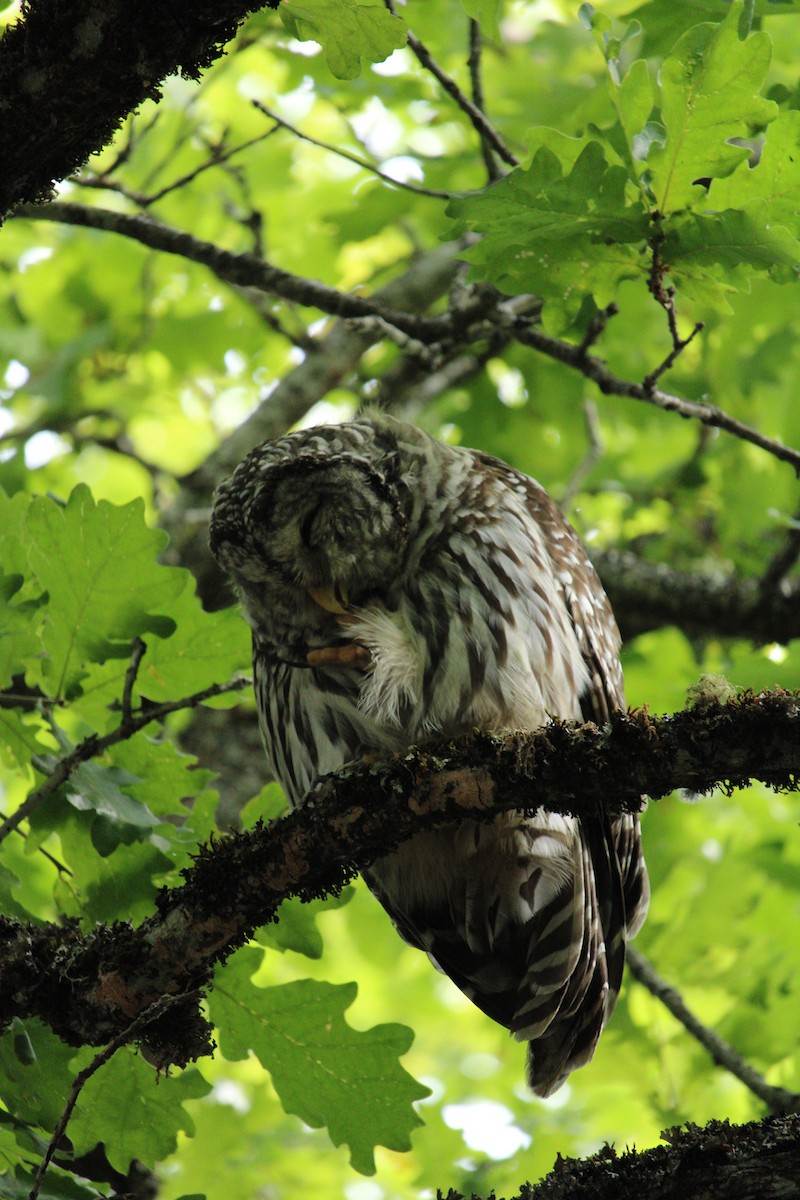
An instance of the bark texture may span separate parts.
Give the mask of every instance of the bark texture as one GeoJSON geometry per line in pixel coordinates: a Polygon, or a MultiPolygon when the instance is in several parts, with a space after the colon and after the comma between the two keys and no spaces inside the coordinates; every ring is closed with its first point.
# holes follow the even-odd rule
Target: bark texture
{"type": "Polygon", "coordinates": [[[189,6],[182,0],[53,0],[29,0],[19,21],[9,27],[0,41],[0,214],[5,214],[22,202],[47,200],[55,182],[65,178],[108,143],[126,116],[147,99],[159,99],[161,84],[167,76],[178,72],[193,79],[219,55],[248,13],[263,7],[277,8],[279,0],[196,0],[189,6]]]}
{"type": "MultiPolygon", "coordinates": [[[[800,1116],[777,1116],[739,1126],[715,1119],[702,1128],[690,1124],[684,1129],[672,1128],[661,1135],[668,1144],[642,1152],[631,1151],[619,1155],[611,1145],[586,1160],[559,1159],[553,1171],[535,1186],[523,1184],[514,1200],[787,1200],[800,1195],[800,1116]]],[[[438,1190],[438,1200],[465,1200],[461,1192],[438,1190]]],[[[472,1200],[482,1200],[473,1193],[472,1200]]]]}

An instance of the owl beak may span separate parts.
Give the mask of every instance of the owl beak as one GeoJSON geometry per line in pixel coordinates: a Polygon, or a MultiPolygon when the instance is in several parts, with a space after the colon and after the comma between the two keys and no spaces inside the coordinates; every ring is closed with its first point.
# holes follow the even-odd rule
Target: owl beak
{"type": "Polygon", "coordinates": [[[331,586],[311,587],[307,589],[314,602],[325,610],[333,614],[342,615],[348,612],[348,598],[336,584],[331,586]]]}

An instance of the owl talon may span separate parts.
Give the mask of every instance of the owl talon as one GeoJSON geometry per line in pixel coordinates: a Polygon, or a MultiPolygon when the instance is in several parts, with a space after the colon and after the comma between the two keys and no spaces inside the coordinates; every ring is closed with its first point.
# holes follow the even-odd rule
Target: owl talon
{"type": "Polygon", "coordinates": [[[307,655],[307,661],[310,666],[315,667],[366,665],[370,660],[370,651],[365,647],[354,642],[339,646],[329,646],[309,651],[307,655]]]}

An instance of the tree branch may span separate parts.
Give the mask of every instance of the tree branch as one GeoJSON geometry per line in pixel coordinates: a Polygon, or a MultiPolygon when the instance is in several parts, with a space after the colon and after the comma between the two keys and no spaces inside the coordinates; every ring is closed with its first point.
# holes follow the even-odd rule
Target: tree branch
{"type": "MultiPolygon", "coordinates": [[[[712,1120],[703,1129],[694,1125],[666,1130],[661,1136],[669,1144],[620,1154],[610,1145],[584,1160],[558,1158],[554,1170],[536,1185],[523,1184],[515,1200],[709,1200],[777,1200],[800,1193],[800,1116],[772,1116],[762,1121],[737,1126],[725,1121],[712,1120]]],[[[460,1193],[437,1191],[438,1200],[464,1200],[460,1193]]],[[[472,1200],[482,1200],[473,1193],[472,1200]]]]}
{"type": "Polygon", "coordinates": [[[585,352],[582,347],[562,341],[532,327],[527,322],[519,321],[516,330],[517,340],[564,364],[577,370],[595,383],[603,394],[632,398],[712,427],[721,429],[766,451],[780,460],[789,463],[800,475],[800,451],[787,447],[739,421],[714,405],[689,400],[650,386],[622,379],[611,371],[602,360],[585,352]]]}
{"type": "MultiPolygon", "coordinates": [[[[469,51],[467,63],[470,76],[473,103],[480,112],[485,112],[485,107],[481,69],[482,39],[480,23],[472,17],[469,21],[469,51]]],[[[487,171],[488,181],[493,182],[502,177],[503,171],[497,165],[491,145],[486,136],[482,131],[480,136],[481,146],[481,151],[487,171]]]]}
{"type": "Polygon", "coordinates": [[[51,1136],[37,1171],[29,1196],[29,1200],[37,1200],[49,1165],[57,1151],[82,1090],[91,1077],[124,1045],[136,1039],[149,1023],[153,1021],[171,1006],[179,1002],[184,998],[173,996],[163,996],[156,1001],[113,1039],[74,1078],[68,1099],[51,1136]]]}
{"type": "Polygon", "coordinates": [[[318,139],[296,127],[259,100],[255,99],[250,101],[256,109],[276,123],[273,132],[282,127],[299,139],[336,155],[372,173],[388,185],[420,195],[445,200],[449,200],[459,193],[448,192],[413,184],[394,178],[380,169],[375,163],[342,147],[318,139]]]}
{"type": "MultiPolygon", "coordinates": [[[[243,689],[249,684],[249,680],[242,678],[223,685],[215,685],[177,701],[148,706],[135,712],[130,711],[130,691],[133,685],[132,671],[134,677],[144,651],[144,644],[136,638],[133,657],[126,676],[122,702],[123,716],[117,728],[102,736],[94,734],[88,736],[69,753],[57,761],[40,785],[31,792],[21,806],[0,824],[0,842],[23,822],[35,813],[41,806],[72,774],[80,764],[98,756],[111,747],[129,739],[155,721],[160,720],[174,712],[196,707],[208,699],[243,689]]],[[[36,760],[34,764],[40,772],[45,767],[36,760]]]]}
{"type": "MultiPolygon", "coordinates": [[[[241,944],[257,926],[272,920],[281,901],[292,894],[306,899],[337,891],[359,870],[423,829],[466,818],[484,820],[526,804],[581,816],[640,810],[644,791],[655,798],[679,787],[701,792],[719,784],[731,789],[755,778],[782,789],[795,788],[800,770],[800,697],[775,691],[656,718],[644,711],[615,714],[607,727],[556,722],[535,733],[477,734],[431,750],[415,749],[381,762],[357,765],[320,781],[301,808],[267,827],[232,836],[202,849],[192,867],[183,871],[184,885],[159,892],[156,914],[135,930],[125,925],[82,931],[76,925],[33,927],[7,918],[0,923],[0,1024],[16,1016],[39,1016],[69,1043],[105,1044],[162,995],[187,993],[207,984],[213,964],[241,944]]],[[[209,1030],[198,1010],[187,1003],[150,1027],[148,1042],[152,1059],[159,1064],[183,1063],[209,1051],[209,1030]]]]}
{"type": "Polygon", "coordinates": [[[774,1112],[800,1112],[800,1095],[779,1087],[772,1086],[728,1043],[714,1030],[707,1027],[691,1012],[676,989],[659,975],[649,961],[634,947],[628,947],[626,957],[627,964],[632,976],[658,999],[695,1039],[702,1044],[717,1064],[735,1076],[774,1112]]]}
{"type": "MultiPolygon", "coordinates": [[[[470,100],[457,84],[443,69],[434,58],[426,46],[409,30],[407,35],[408,45],[424,69],[428,70],[437,80],[443,89],[467,116],[483,142],[487,143],[505,163],[513,167],[518,165],[520,161],[507,146],[498,132],[478,106],[470,100]]],[[[385,6],[393,15],[397,15],[393,0],[384,0],[385,6]]]]}
{"type": "Polygon", "coordinates": [[[609,550],[591,552],[625,639],[665,625],[674,625],[690,636],[713,636],[746,638],[756,644],[775,642],[784,644],[800,636],[800,580],[788,581],[764,597],[759,578],[738,578],[726,572],[682,572],[661,564],[646,563],[632,554],[609,550]]]}
{"type": "Polygon", "coordinates": [[[68,176],[111,139],[127,114],[147,99],[158,99],[160,82],[177,71],[193,79],[218,56],[248,13],[263,7],[277,8],[278,0],[195,0],[188,20],[184,0],[74,0],[66,6],[59,0],[38,0],[3,34],[0,44],[0,216],[17,204],[46,198],[54,182],[68,176]]]}
{"type": "Polygon", "coordinates": [[[14,215],[18,218],[45,220],[98,229],[128,237],[152,249],[178,255],[208,268],[223,282],[240,287],[255,287],[303,305],[317,308],[333,316],[352,319],[376,317],[424,343],[451,336],[451,323],[446,317],[426,318],[386,307],[378,298],[367,298],[345,293],[314,280],[309,280],[273,266],[254,255],[244,252],[234,253],[180,230],[167,226],[151,217],[70,203],[55,202],[47,205],[22,205],[14,215]]]}
{"type": "Polygon", "coordinates": [[[486,289],[473,292],[466,307],[431,318],[386,305],[380,295],[365,299],[274,267],[252,254],[231,252],[144,216],[67,203],[53,203],[45,206],[23,205],[16,216],[34,219],[44,219],[120,233],[154,249],[179,255],[209,268],[221,281],[240,287],[255,287],[342,318],[365,320],[371,343],[392,329],[423,344],[467,344],[493,334],[498,328],[513,329],[513,336],[520,342],[576,370],[595,383],[602,392],[638,400],[725,431],[790,464],[800,475],[800,452],[775,441],[713,405],[691,401],[643,383],[626,380],[612,373],[601,359],[588,353],[586,338],[580,346],[557,339],[536,328],[528,315],[508,317],[507,299],[486,289]]]}

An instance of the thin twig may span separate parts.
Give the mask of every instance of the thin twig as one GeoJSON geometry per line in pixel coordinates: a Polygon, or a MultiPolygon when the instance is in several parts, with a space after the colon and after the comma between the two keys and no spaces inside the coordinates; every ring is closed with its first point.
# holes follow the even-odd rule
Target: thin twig
{"type": "MultiPolygon", "coordinates": [[[[425,45],[409,29],[407,37],[408,45],[422,66],[435,77],[445,91],[469,118],[480,137],[486,141],[505,163],[513,167],[519,165],[519,160],[507,146],[498,132],[481,110],[468,98],[455,81],[441,68],[425,45]]],[[[393,15],[397,15],[393,0],[384,0],[385,6],[393,15]]]]}
{"type": "Polygon", "coordinates": [[[154,204],[170,193],[183,187],[211,168],[222,165],[243,151],[265,140],[274,134],[275,130],[271,129],[233,147],[226,151],[213,151],[211,157],[202,163],[196,168],[163,187],[146,198],[145,205],[149,206],[154,204]]]}
{"type": "Polygon", "coordinates": [[[586,355],[591,346],[595,344],[605,329],[608,323],[619,311],[617,304],[612,301],[603,309],[597,312],[588,324],[586,332],[578,347],[578,355],[586,355]]]}
{"type": "Polygon", "coordinates": [[[648,276],[648,289],[653,297],[666,313],[672,345],[671,351],[659,365],[644,378],[643,387],[652,392],[658,379],[664,374],[704,327],[704,322],[697,322],[687,338],[681,338],[678,329],[675,302],[675,288],[665,285],[664,279],[668,269],[661,256],[661,247],[665,236],[661,227],[661,216],[655,213],[656,229],[650,240],[651,266],[648,276]]]}
{"type": "MultiPolygon", "coordinates": [[[[486,113],[482,82],[481,65],[482,41],[480,23],[471,17],[469,23],[469,44],[468,67],[471,81],[472,99],[475,105],[481,112],[486,113]]],[[[480,138],[481,151],[486,167],[489,180],[493,182],[501,178],[504,173],[498,166],[491,145],[482,132],[480,138]]]]}
{"type": "Polygon", "coordinates": [[[139,637],[135,637],[133,644],[129,666],[126,671],[121,702],[121,726],[129,723],[133,718],[131,703],[133,688],[141,662],[147,648],[145,642],[139,637]]]}
{"type": "Polygon", "coordinates": [[[121,1047],[134,1039],[139,1032],[173,1005],[191,998],[191,992],[186,994],[162,996],[137,1017],[130,1025],[111,1040],[74,1078],[69,1096],[62,1113],[54,1129],[30,1190],[28,1200],[37,1200],[46,1172],[62,1138],[81,1092],[88,1081],[121,1047]]]}
{"type": "Polygon", "coordinates": [[[558,361],[576,369],[595,383],[603,394],[636,399],[712,427],[722,429],[788,463],[800,474],[800,451],[784,445],[737,420],[718,407],[703,402],[691,401],[656,388],[649,389],[643,384],[625,380],[612,373],[601,359],[581,352],[580,348],[551,336],[523,321],[517,323],[515,335],[519,341],[558,361]]]}
{"type": "MultiPolygon", "coordinates": [[[[272,311],[271,306],[274,302],[269,296],[259,289],[248,287],[241,287],[237,290],[268,328],[307,355],[316,352],[319,344],[317,339],[307,331],[306,326],[296,330],[292,330],[272,311]]],[[[302,324],[298,319],[298,326],[302,324]]],[[[293,307],[287,304],[288,309],[293,307]]],[[[296,317],[294,311],[292,315],[296,317]]]]}
{"type": "Polygon", "coordinates": [[[675,325],[673,330],[674,319],[670,319],[670,327],[673,334],[673,348],[660,364],[643,379],[643,387],[649,391],[653,390],[657,381],[673,364],[679,356],[705,327],[705,323],[701,321],[696,323],[687,338],[680,338],[677,333],[677,326],[675,325]]]}
{"type": "Polygon", "coordinates": [[[465,194],[433,189],[409,183],[391,176],[363,157],[343,148],[318,139],[294,126],[259,100],[253,99],[250,103],[266,116],[277,123],[272,132],[282,127],[301,140],[332,153],[369,171],[388,184],[417,194],[440,199],[449,200],[465,194]]]}
{"type": "Polygon", "coordinates": [[[788,530],[784,543],[769,562],[762,575],[760,583],[760,592],[762,599],[767,600],[783,583],[786,577],[800,559],[800,511],[794,515],[792,526],[788,530]]]}
{"type": "Polygon", "coordinates": [[[190,119],[191,110],[200,100],[203,89],[207,83],[207,78],[191,95],[187,103],[183,106],[182,113],[183,118],[177,134],[172,143],[161,156],[153,158],[152,163],[148,164],[150,168],[143,179],[142,184],[144,191],[148,193],[162,173],[167,171],[171,163],[178,160],[180,151],[195,137],[197,130],[197,124],[190,119]]]}
{"type": "Polygon", "coordinates": [[[633,947],[627,949],[627,960],[632,976],[665,1005],[668,1010],[706,1049],[717,1064],[733,1074],[774,1112],[800,1112],[800,1094],[768,1084],[761,1074],[741,1057],[736,1050],[715,1031],[705,1026],[687,1007],[677,990],[663,979],[644,956],[633,947]]]}
{"type": "Polygon", "coordinates": [[[84,175],[69,177],[69,183],[76,186],[92,190],[113,192],[137,207],[144,208],[149,204],[149,198],[146,193],[127,187],[108,175],[101,175],[93,176],[84,175]]]}
{"type": "MultiPolygon", "coordinates": [[[[67,865],[63,863],[47,850],[43,846],[39,845],[36,850],[55,867],[59,874],[69,877],[73,877],[73,872],[67,865]]],[[[27,840],[27,835],[18,829],[16,831],[23,840],[27,840]]],[[[0,819],[5,819],[3,812],[0,810],[0,819]]]]}
{"type": "Polygon", "coordinates": [[[86,179],[76,175],[71,177],[70,181],[88,186],[99,186],[114,187],[108,178],[122,166],[128,162],[135,148],[154,127],[164,112],[163,108],[156,108],[151,116],[145,122],[131,115],[127,123],[126,136],[114,158],[99,178],[109,181],[105,183],[92,182],[92,177],[86,179]]]}
{"type": "Polygon", "coordinates": [[[589,444],[588,448],[584,456],[573,472],[564,489],[559,501],[560,506],[564,508],[569,504],[579,490],[588,474],[602,457],[605,452],[605,446],[600,425],[598,409],[593,400],[587,398],[583,404],[583,409],[589,444]]]}
{"type": "Polygon", "coordinates": [[[128,739],[154,721],[160,720],[174,712],[198,706],[208,699],[244,689],[251,683],[246,677],[221,685],[217,684],[177,701],[147,707],[130,714],[128,719],[123,718],[117,728],[102,737],[95,734],[90,735],[81,742],[68,754],[58,760],[41,785],[32,792],[18,809],[0,824],[0,842],[41,806],[47,798],[63,784],[80,764],[101,754],[110,747],[128,739]]]}

